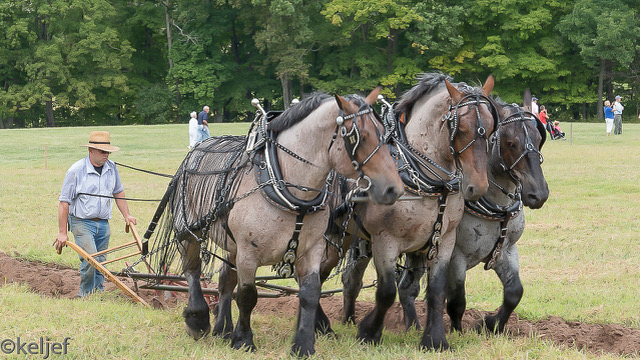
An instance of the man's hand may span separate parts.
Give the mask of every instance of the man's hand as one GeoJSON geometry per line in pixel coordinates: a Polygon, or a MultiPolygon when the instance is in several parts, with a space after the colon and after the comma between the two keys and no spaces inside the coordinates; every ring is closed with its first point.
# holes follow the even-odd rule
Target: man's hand
{"type": "Polygon", "coordinates": [[[59,233],[57,237],[51,245],[55,247],[58,254],[61,254],[63,247],[66,246],[66,242],[68,241],[68,235],[65,233],[59,233]]]}
{"type": "Polygon", "coordinates": [[[135,225],[137,225],[137,221],[136,218],[130,215],[127,215],[125,218],[126,225],[130,225],[128,224],[133,223],[135,225]]]}

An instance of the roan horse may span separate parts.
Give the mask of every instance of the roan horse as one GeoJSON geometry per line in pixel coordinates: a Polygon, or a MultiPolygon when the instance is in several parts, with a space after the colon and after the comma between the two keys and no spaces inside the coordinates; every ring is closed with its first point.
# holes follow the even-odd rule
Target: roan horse
{"type": "MultiPolygon", "coordinates": [[[[499,118],[498,129],[490,136],[489,180],[491,184],[487,193],[478,202],[467,201],[465,213],[456,230],[456,243],[449,266],[447,282],[447,311],[452,321],[452,330],[462,331],[462,319],[465,309],[465,284],[466,271],[485,261],[486,270],[494,269],[504,286],[503,303],[497,314],[485,317],[478,329],[486,328],[490,331],[502,332],[510,315],[521,299],[523,291],[518,272],[518,255],[516,243],[522,234],[525,220],[522,205],[535,209],[540,208],[546,202],[549,192],[541,167],[542,157],[540,150],[546,139],[546,132],[541,122],[534,117],[529,108],[521,108],[514,104],[506,104],[496,100],[495,107],[499,118]]],[[[414,302],[420,291],[420,280],[424,272],[424,260],[422,255],[409,254],[398,285],[399,298],[403,308],[406,328],[420,327],[417,316],[414,302]]],[[[356,263],[346,267],[343,277],[345,292],[343,320],[352,320],[356,298],[362,284],[361,280],[370,258],[364,257],[353,259],[356,263]]],[[[527,88],[524,97],[524,104],[531,104],[531,95],[527,88]]]]}
{"type": "MultiPolygon", "coordinates": [[[[382,142],[383,129],[371,106],[380,90],[376,89],[365,99],[357,97],[348,99],[320,94],[313,95],[276,117],[267,124],[266,120],[257,125],[249,137],[224,137],[208,139],[196,146],[183,162],[167,192],[172,216],[168,221],[172,228],[160,243],[158,249],[172,242],[182,255],[182,267],[189,286],[189,302],[183,313],[188,333],[197,339],[210,332],[209,309],[204,299],[200,283],[202,267],[215,255],[215,249],[222,248],[228,252],[220,273],[218,314],[213,333],[231,339],[232,348],[256,350],[249,319],[257,301],[255,277],[258,266],[278,264],[279,274],[285,277],[294,274],[300,285],[300,306],[292,353],[301,356],[314,354],[314,324],[321,288],[319,269],[325,246],[324,234],[330,211],[317,211],[326,207],[328,190],[325,185],[333,169],[344,176],[355,178],[367,189],[371,202],[390,205],[403,193],[402,184],[388,150],[382,142]],[[238,321],[234,330],[231,317],[231,297],[237,283],[236,301],[239,309],[238,321]],[[227,151],[223,147],[231,148],[223,159],[218,158],[227,151]],[[256,176],[245,176],[253,171],[256,176]]],[[[164,250],[160,256],[170,265],[172,259],[171,250],[164,250]]],[[[264,117],[274,117],[271,112],[264,117]]]]}
{"type": "MultiPolygon", "coordinates": [[[[398,202],[390,207],[373,204],[356,205],[353,216],[370,237],[373,257],[378,277],[375,308],[359,323],[358,338],[366,342],[380,343],[385,314],[394,301],[396,293],[396,261],[402,253],[418,252],[427,254],[429,274],[428,289],[428,314],[426,327],[420,346],[426,349],[449,349],[445,335],[443,319],[447,267],[455,242],[455,229],[464,212],[464,199],[478,200],[488,190],[487,165],[488,138],[496,126],[491,103],[488,97],[493,88],[493,76],[489,77],[482,89],[474,88],[462,83],[453,86],[445,75],[431,73],[422,75],[418,84],[403,95],[395,110],[388,111],[387,116],[403,118],[406,125],[401,121],[390,120],[405,129],[396,133],[390,146],[396,146],[392,152],[405,185],[405,191],[419,196],[418,200],[398,202]]],[[[323,264],[322,274],[325,278],[337,261],[335,255],[323,264]]]]}

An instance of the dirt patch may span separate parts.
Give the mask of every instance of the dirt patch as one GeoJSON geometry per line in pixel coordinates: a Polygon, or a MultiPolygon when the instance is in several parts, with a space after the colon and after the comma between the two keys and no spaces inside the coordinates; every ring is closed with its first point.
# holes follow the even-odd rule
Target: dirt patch
{"type": "MultiPolygon", "coordinates": [[[[640,330],[629,328],[615,324],[592,324],[567,321],[555,316],[539,321],[530,321],[519,319],[517,314],[513,314],[507,325],[510,336],[523,337],[535,336],[549,340],[558,345],[583,349],[596,354],[609,353],[624,355],[638,355],[640,351],[640,330]]],[[[30,286],[33,291],[42,295],[54,297],[73,298],[77,296],[79,280],[79,270],[44,263],[19,260],[0,252],[0,286],[6,283],[24,283],[30,286]]],[[[299,300],[293,296],[273,299],[260,298],[255,311],[265,314],[296,316],[299,300]]],[[[336,296],[321,299],[321,303],[330,320],[335,323],[341,321],[342,297],[336,296]]],[[[149,303],[157,307],[173,307],[177,302],[175,297],[166,297],[151,290],[140,290],[139,295],[149,303]]],[[[395,303],[386,316],[385,325],[388,331],[404,331],[402,311],[399,303],[395,303]]],[[[470,309],[465,312],[463,320],[463,328],[470,328],[488,312],[470,309]]],[[[373,303],[357,302],[356,318],[361,319],[374,307],[373,303]]],[[[422,300],[415,305],[423,325],[426,317],[426,305],[422,300]]],[[[117,291],[124,296],[113,283],[105,283],[105,289],[113,291],[117,291]]],[[[133,280],[126,278],[120,279],[133,288],[133,280]]],[[[177,294],[178,298],[186,299],[186,294],[177,294]]],[[[445,315],[445,326],[449,327],[448,317],[445,315]]]]}

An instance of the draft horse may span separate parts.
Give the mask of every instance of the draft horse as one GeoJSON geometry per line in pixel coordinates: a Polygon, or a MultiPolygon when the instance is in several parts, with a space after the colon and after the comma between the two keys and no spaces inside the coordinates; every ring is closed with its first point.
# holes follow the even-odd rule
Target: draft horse
{"type": "MultiPolygon", "coordinates": [[[[450,84],[451,78],[441,74],[429,73],[421,76],[417,85],[404,94],[397,105],[389,106],[384,120],[393,135],[389,146],[397,163],[397,170],[403,180],[405,192],[418,196],[418,200],[398,202],[391,206],[372,204],[357,205],[353,210],[356,221],[371,240],[371,250],[377,273],[376,306],[359,324],[357,337],[365,342],[380,343],[385,314],[394,302],[396,294],[396,261],[401,254],[415,252],[426,254],[428,271],[427,316],[426,327],[420,344],[423,349],[448,349],[443,320],[446,278],[446,271],[455,243],[455,229],[462,217],[464,209],[464,199],[477,200],[488,190],[487,165],[488,138],[496,126],[490,95],[494,85],[493,76],[489,77],[482,88],[474,88],[464,83],[450,84]]],[[[337,255],[323,264],[323,278],[337,262],[337,255]]],[[[353,294],[344,293],[346,298],[353,294]]]]}
{"type": "MultiPolygon", "coordinates": [[[[493,269],[502,281],[504,289],[503,303],[497,313],[486,316],[478,327],[499,332],[503,331],[510,315],[521,299],[524,290],[519,278],[518,253],[516,243],[523,233],[525,221],[523,205],[533,209],[541,208],[550,194],[541,166],[543,158],[540,151],[546,139],[546,133],[543,125],[528,109],[493,99],[499,120],[498,128],[490,137],[489,178],[490,186],[488,192],[477,201],[466,201],[464,214],[456,230],[456,241],[449,266],[447,281],[447,311],[452,321],[452,330],[462,331],[462,318],[466,307],[465,286],[466,271],[484,262],[486,270],[493,269]]],[[[420,280],[424,273],[424,258],[417,254],[409,254],[398,285],[399,298],[403,309],[406,328],[420,327],[415,308],[415,300],[420,290],[420,280]]],[[[353,319],[355,300],[361,286],[364,270],[369,261],[366,256],[355,260],[355,264],[347,268],[343,277],[346,293],[343,320],[353,319]]],[[[531,104],[531,95],[527,88],[524,97],[524,104],[531,104]]]]}
{"type": "MultiPolygon", "coordinates": [[[[248,137],[219,137],[204,141],[194,148],[184,161],[173,180],[168,193],[172,229],[163,241],[165,245],[173,239],[182,258],[182,267],[189,286],[189,301],[183,313],[188,333],[197,340],[211,331],[208,307],[204,299],[200,283],[202,268],[214,256],[213,245],[226,250],[227,254],[220,273],[218,314],[212,333],[231,339],[232,348],[256,350],[249,318],[257,301],[255,278],[257,267],[276,264],[280,276],[294,275],[300,284],[298,320],[291,353],[300,356],[314,354],[314,324],[321,288],[319,270],[325,244],[323,236],[330,213],[324,210],[331,192],[326,186],[333,171],[356,180],[357,185],[367,189],[370,201],[380,204],[393,204],[402,193],[402,184],[388,150],[383,143],[383,127],[371,106],[380,91],[379,87],[365,99],[358,97],[346,98],[317,93],[280,114],[265,112],[248,137]],[[235,284],[239,318],[234,329],[231,317],[231,299],[235,284]]],[[[172,259],[167,249],[165,259],[167,263],[172,259]]]]}

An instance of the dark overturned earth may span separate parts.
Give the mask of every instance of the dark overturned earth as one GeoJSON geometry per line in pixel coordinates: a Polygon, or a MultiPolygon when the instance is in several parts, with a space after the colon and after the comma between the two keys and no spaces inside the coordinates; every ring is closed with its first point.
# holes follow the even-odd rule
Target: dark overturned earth
{"type": "MultiPolygon", "coordinates": [[[[610,353],[631,356],[640,355],[640,329],[629,328],[615,324],[593,324],[563,320],[559,317],[553,316],[543,320],[533,321],[519,319],[514,313],[506,326],[511,337],[537,337],[549,340],[557,345],[585,350],[595,354],[610,353]]],[[[6,283],[25,283],[36,293],[52,297],[73,298],[77,296],[79,280],[78,270],[55,265],[16,259],[0,251],[0,274],[0,287],[6,283]]],[[[296,316],[299,301],[295,295],[277,298],[260,298],[256,307],[256,312],[278,316],[296,316]]],[[[323,308],[334,324],[341,320],[342,298],[338,296],[322,298],[323,308]]],[[[151,290],[140,290],[139,295],[150,304],[159,308],[172,307],[176,306],[176,298],[166,298],[151,290]]],[[[385,323],[386,330],[402,332],[404,328],[401,306],[396,302],[387,315],[385,323]]],[[[463,328],[471,328],[487,312],[470,309],[465,312],[463,320],[463,328]]],[[[357,319],[362,319],[375,305],[369,302],[358,302],[356,315],[357,319]]],[[[424,323],[426,306],[422,300],[416,306],[422,324],[424,323]]],[[[105,286],[107,290],[116,291],[125,296],[115,285],[109,282],[105,286]]],[[[120,279],[133,289],[133,282],[127,278],[120,279]]],[[[445,315],[445,325],[449,328],[449,319],[445,315]]]]}

